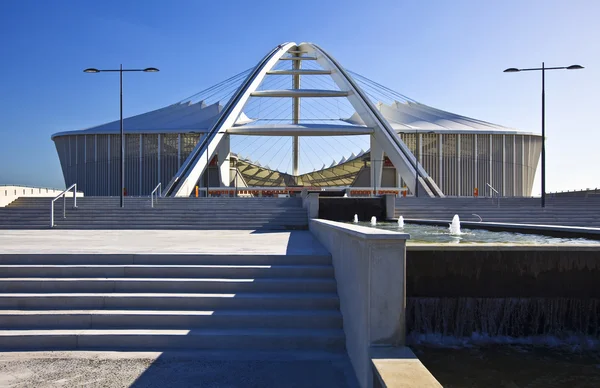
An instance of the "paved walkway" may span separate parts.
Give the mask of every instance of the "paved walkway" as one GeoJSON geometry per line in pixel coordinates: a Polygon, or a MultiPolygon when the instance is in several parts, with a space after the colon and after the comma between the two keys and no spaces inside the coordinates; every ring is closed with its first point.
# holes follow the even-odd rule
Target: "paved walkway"
{"type": "Polygon", "coordinates": [[[353,370],[346,355],[305,352],[264,352],[108,352],[9,352],[0,354],[0,386],[23,387],[162,387],[253,387],[328,388],[357,387],[353,370]]]}
{"type": "Polygon", "coordinates": [[[0,230],[0,254],[15,253],[26,254],[87,253],[138,253],[188,253],[211,254],[266,254],[313,255],[328,254],[324,247],[317,241],[309,231],[278,231],[266,232],[237,230],[233,231],[221,230],[53,230],[0,230]]]}

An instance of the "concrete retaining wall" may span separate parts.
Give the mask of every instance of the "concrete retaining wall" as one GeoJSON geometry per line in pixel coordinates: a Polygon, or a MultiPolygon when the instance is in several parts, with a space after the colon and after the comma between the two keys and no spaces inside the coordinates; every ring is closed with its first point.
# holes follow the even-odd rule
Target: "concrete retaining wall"
{"type": "Polygon", "coordinates": [[[409,235],[319,219],[309,220],[309,227],[314,236],[328,249],[332,256],[346,339],[346,347],[360,385],[364,387],[371,387],[373,383],[373,375],[371,367],[370,346],[391,346],[396,347],[404,345],[405,339],[404,313],[405,299],[405,288],[404,281],[406,240],[409,235]]]}

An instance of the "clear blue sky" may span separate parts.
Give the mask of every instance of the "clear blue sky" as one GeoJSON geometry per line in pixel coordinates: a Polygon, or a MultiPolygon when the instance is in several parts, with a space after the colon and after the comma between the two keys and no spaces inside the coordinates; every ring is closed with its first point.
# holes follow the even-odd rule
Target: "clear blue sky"
{"type": "Polygon", "coordinates": [[[351,1],[307,0],[299,2],[265,1],[86,1],[2,0],[0,4],[0,182],[63,187],[64,183],[51,133],[82,128],[118,119],[118,76],[83,74],[83,67],[114,68],[121,63],[130,67],[158,66],[160,74],[129,74],[126,79],[125,117],[171,104],[254,65],[270,49],[283,41],[314,41],[334,55],[344,66],[377,81],[416,100],[438,108],[519,129],[540,132],[540,78],[538,73],[503,74],[506,67],[537,67],[544,60],[548,66],[580,64],[587,68],[579,71],[556,71],[547,73],[547,187],[549,191],[600,186],[598,109],[600,80],[600,51],[598,47],[600,2],[591,0],[417,1],[351,1]]]}

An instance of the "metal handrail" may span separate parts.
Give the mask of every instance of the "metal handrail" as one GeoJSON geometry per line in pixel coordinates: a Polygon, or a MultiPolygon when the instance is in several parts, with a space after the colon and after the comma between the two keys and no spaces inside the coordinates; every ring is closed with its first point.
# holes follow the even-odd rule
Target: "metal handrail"
{"type": "Polygon", "coordinates": [[[54,203],[58,198],[63,197],[63,218],[66,218],[66,193],[68,193],[72,188],[73,190],[73,197],[74,201],[73,208],[77,208],[76,201],[77,184],[75,183],[68,188],[55,197],[51,202],[51,221],[50,226],[51,228],[55,226],[54,221],[54,203]]]}
{"type": "Polygon", "coordinates": [[[154,189],[151,194],[151,206],[153,209],[154,205],[154,197],[156,194],[156,202],[158,202],[158,197],[162,197],[160,189],[161,187],[161,182],[159,182],[157,186],[154,189]]]}
{"type": "Polygon", "coordinates": [[[492,191],[496,193],[497,201],[497,206],[499,207],[500,196],[499,192],[495,189],[488,183],[485,184],[491,189],[490,193],[491,193],[492,202],[493,205],[493,192],[492,194],[491,191],[492,191]]]}

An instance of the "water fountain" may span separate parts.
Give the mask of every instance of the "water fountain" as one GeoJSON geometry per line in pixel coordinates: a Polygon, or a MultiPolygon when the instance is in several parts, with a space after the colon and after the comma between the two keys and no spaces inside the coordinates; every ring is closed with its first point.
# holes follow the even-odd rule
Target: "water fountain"
{"type": "Polygon", "coordinates": [[[354,223],[358,223],[358,216],[359,215],[355,214],[353,220],[354,223]]]}
{"type": "Polygon", "coordinates": [[[454,215],[454,216],[450,225],[449,223],[449,228],[451,236],[452,235],[461,235],[460,220],[458,215],[454,215]]]}
{"type": "Polygon", "coordinates": [[[377,224],[377,220],[375,216],[373,216],[371,217],[371,221],[370,221],[372,226],[375,226],[377,224]]]}
{"type": "Polygon", "coordinates": [[[399,229],[400,228],[404,228],[404,221],[403,216],[400,216],[398,219],[397,224],[399,229]]]}

